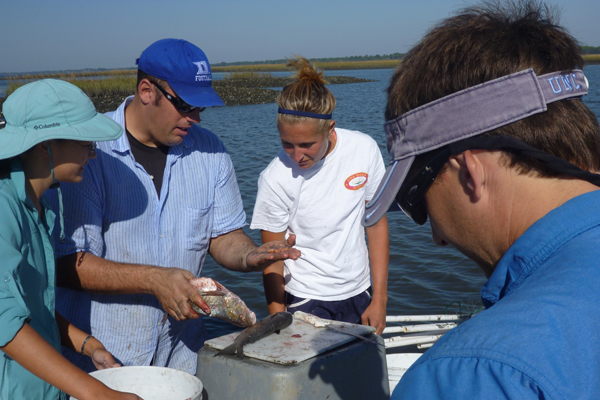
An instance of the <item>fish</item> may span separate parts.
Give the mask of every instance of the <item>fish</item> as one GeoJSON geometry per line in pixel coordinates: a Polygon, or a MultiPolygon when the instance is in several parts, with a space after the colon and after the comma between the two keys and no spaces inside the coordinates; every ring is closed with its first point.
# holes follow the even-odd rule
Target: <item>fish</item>
{"type": "Polygon", "coordinates": [[[301,320],[310,324],[318,328],[324,327],[332,323],[333,321],[318,317],[312,314],[300,311],[296,311],[293,315],[295,319],[301,320]]]}
{"type": "Polygon", "coordinates": [[[283,311],[269,315],[252,326],[242,331],[236,338],[232,344],[215,354],[214,356],[223,355],[231,355],[236,354],[238,358],[243,359],[244,355],[243,351],[243,347],[248,344],[255,342],[287,327],[293,322],[293,318],[292,314],[286,311],[283,311]]]}
{"type": "Polygon", "coordinates": [[[241,327],[252,327],[256,322],[256,315],[246,305],[239,296],[230,291],[218,282],[208,277],[193,278],[189,282],[199,293],[210,308],[210,314],[206,314],[200,307],[193,302],[189,301],[193,310],[201,315],[220,319],[241,327]]]}
{"type": "Polygon", "coordinates": [[[312,314],[307,313],[300,311],[296,311],[293,315],[295,319],[304,321],[318,328],[324,327],[331,330],[344,334],[350,335],[365,341],[373,343],[377,345],[385,346],[385,345],[374,340],[347,330],[344,323],[337,321],[329,320],[318,317],[312,314]]]}

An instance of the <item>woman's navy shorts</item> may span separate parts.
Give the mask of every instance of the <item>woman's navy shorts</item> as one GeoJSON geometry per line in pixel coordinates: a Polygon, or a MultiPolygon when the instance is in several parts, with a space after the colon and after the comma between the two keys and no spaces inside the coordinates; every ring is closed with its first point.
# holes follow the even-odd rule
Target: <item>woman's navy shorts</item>
{"type": "Polygon", "coordinates": [[[369,289],[353,297],[344,300],[334,301],[326,301],[301,298],[286,292],[286,300],[287,311],[293,313],[296,311],[301,311],[312,314],[321,318],[358,324],[361,324],[361,316],[370,304],[371,300],[370,287],[369,289]]]}

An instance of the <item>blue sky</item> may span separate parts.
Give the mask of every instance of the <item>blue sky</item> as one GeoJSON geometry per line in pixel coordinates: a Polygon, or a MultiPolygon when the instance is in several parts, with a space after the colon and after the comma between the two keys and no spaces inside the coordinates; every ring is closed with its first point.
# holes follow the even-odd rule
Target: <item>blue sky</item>
{"type": "MultiPolygon", "coordinates": [[[[280,59],[298,54],[309,58],[385,54],[405,52],[421,38],[431,26],[456,10],[475,2],[468,0],[305,0],[301,1],[241,0],[174,0],[168,1],[146,0],[1,0],[0,5],[0,72],[26,72],[92,68],[122,68],[135,67],[135,60],[146,47],[156,40],[169,37],[186,39],[203,49],[212,63],[280,59]]],[[[600,0],[555,0],[548,2],[562,9],[561,23],[584,45],[600,46],[600,0]]]]}

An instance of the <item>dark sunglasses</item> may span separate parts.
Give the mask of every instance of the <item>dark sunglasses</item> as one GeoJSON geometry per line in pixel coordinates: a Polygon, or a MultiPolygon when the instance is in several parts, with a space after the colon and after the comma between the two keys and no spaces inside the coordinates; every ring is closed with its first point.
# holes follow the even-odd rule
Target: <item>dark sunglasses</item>
{"type": "Polygon", "coordinates": [[[427,191],[434,181],[445,163],[448,159],[450,155],[450,149],[444,148],[441,152],[433,157],[426,165],[416,172],[416,174],[403,183],[396,196],[396,201],[403,212],[417,224],[422,225],[427,221],[427,210],[423,199],[427,191]]]}
{"type": "Polygon", "coordinates": [[[154,86],[158,88],[161,92],[173,105],[177,110],[183,113],[189,113],[198,109],[200,113],[205,110],[205,107],[199,107],[190,105],[184,101],[180,98],[174,96],[165,91],[162,87],[155,83],[150,81],[154,86]]]}
{"type": "Polygon", "coordinates": [[[77,141],[75,141],[77,144],[87,149],[90,153],[96,151],[97,146],[96,142],[92,142],[89,144],[83,144],[77,141]]]}

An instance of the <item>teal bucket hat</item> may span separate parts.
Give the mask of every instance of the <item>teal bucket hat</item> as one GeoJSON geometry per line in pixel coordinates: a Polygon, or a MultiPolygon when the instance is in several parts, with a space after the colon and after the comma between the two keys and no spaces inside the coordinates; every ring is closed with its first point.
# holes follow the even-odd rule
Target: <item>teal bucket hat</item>
{"type": "Polygon", "coordinates": [[[0,159],[6,159],[23,153],[37,144],[52,139],[62,139],[82,141],[108,141],[117,139],[122,135],[123,131],[122,127],[111,119],[97,112],[94,105],[84,92],[76,86],[65,81],[52,79],[45,79],[26,84],[14,91],[6,100],[3,105],[3,111],[6,122],[5,127],[0,130],[0,159]]]}

